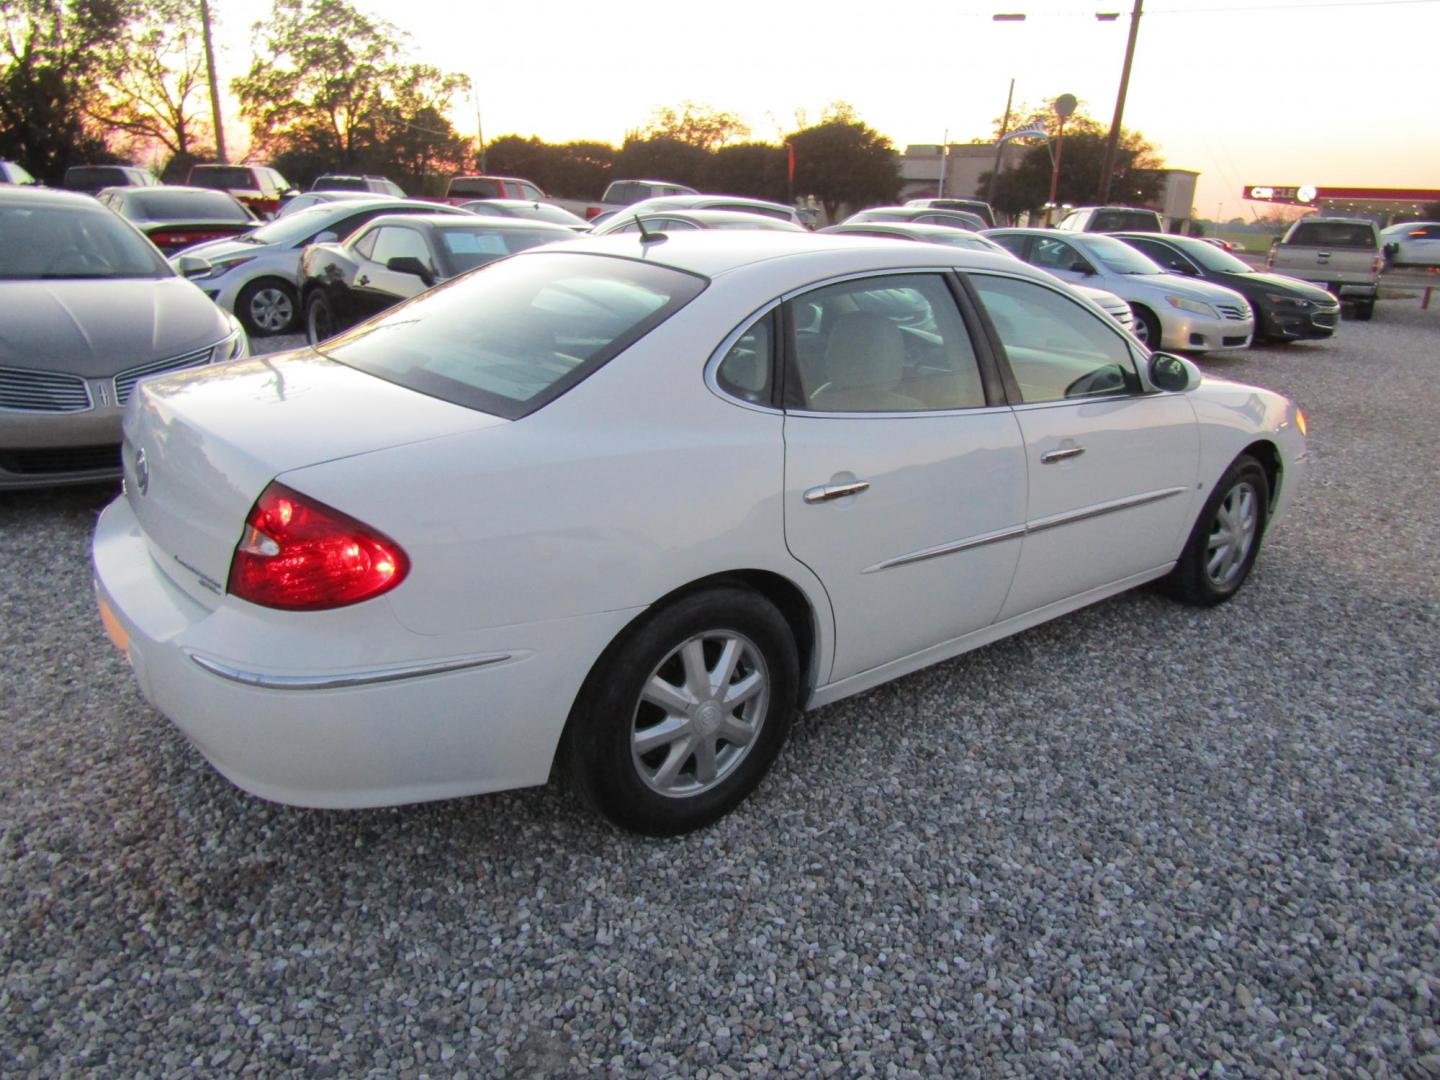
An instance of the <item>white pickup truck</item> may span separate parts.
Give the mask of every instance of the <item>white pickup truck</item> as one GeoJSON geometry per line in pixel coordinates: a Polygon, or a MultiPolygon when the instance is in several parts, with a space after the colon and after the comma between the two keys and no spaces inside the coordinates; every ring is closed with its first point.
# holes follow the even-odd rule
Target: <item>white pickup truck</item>
{"type": "Polygon", "coordinates": [[[677,183],[654,180],[615,180],[610,183],[599,201],[568,200],[551,198],[547,201],[571,211],[587,221],[594,221],[600,217],[646,199],[663,196],[699,194],[693,188],[677,183]]]}
{"type": "Polygon", "coordinates": [[[1306,281],[1327,289],[1344,303],[1352,304],[1355,319],[1363,321],[1372,318],[1383,259],[1377,229],[1371,221],[1364,219],[1334,218],[1308,218],[1297,222],[1272,246],[1267,261],[1267,269],[1306,281]]]}

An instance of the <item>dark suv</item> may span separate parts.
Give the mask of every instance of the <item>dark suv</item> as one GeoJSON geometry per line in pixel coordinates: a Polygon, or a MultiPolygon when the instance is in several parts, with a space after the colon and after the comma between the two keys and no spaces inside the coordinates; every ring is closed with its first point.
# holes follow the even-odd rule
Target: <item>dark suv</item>
{"type": "Polygon", "coordinates": [[[158,185],[159,181],[148,169],[124,165],[81,165],[68,168],[62,180],[62,186],[67,190],[91,194],[95,194],[102,189],[113,187],[145,187],[158,185]]]}

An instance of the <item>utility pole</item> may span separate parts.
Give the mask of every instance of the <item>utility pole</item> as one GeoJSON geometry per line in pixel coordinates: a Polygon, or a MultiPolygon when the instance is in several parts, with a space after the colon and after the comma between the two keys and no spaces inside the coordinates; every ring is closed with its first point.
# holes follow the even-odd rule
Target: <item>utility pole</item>
{"type": "Polygon", "coordinates": [[[996,181],[1001,163],[1001,156],[1010,118],[1015,82],[1013,77],[1010,81],[1009,89],[1001,131],[997,140],[995,156],[987,189],[986,202],[993,204],[996,181]]]}
{"type": "Polygon", "coordinates": [[[948,129],[945,129],[943,137],[942,148],[942,156],[941,165],[937,187],[937,197],[944,197],[945,191],[944,191],[948,159],[948,129]]]}
{"type": "Polygon", "coordinates": [[[227,163],[220,99],[213,48],[208,0],[199,0],[202,23],[202,33],[211,102],[216,154],[218,163],[227,163]]]}
{"type": "Polygon", "coordinates": [[[1102,206],[1108,203],[1117,147],[1133,58],[1142,10],[1143,0],[1134,0],[1126,49],[1114,114],[1107,140],[1103,161],[1097,203],[1102,206]]]}

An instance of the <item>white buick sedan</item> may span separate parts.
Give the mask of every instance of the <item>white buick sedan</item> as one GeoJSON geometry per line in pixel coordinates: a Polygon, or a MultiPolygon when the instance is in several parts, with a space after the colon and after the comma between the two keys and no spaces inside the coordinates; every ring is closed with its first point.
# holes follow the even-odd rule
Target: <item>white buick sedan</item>
{"type": "Polygon", "coordinates": [[[796,709],[821,706],[1156,578],[1186,601],[1212,606],[1234,595],[1252,569],[1264,532],[1288,504],[1305,456],[1304,415],[1286,398],[1262,389],[1203,378],[1189,361],[1145,349],[1051,278],[1006,256],[897,241],[718,231],[575,240],[500,260],[310,349],[141,383],[125,419],[125,493],[102,513],[92,548],[102,620],[148,696],[231,781],[267,799],[322,808],[388,805],[544,783],[559,764],[596,808],[627,828],[663,835],[703,826],[740,803],[776,759],[796,709]]]}

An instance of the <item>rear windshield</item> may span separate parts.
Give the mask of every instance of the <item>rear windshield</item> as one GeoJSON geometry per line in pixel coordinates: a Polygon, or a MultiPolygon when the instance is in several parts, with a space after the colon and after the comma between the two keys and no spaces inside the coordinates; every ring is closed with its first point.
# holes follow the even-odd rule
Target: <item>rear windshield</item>
{"type": "Polygon", "coordinates": [[[564,393],[675,313],[703,290],[708,281],[700,276],[634,260],[566,252],[542,253],[506,260],[424,294],[328,342],[322,349],[331,359],[425,394],[513,420],[525,416],[564,393]]]}
{"type": "Polygon", "coordinates": [[[1358,223],[1311,221],[1297,224],[1286,242],[1290,244],[1335,247],[1373,249],[1377,247],[1376,233],[1371,225],[1358,223]]]}
{"type": "Polygon", "coordinates": [[[353,176],[322,176],[313,183],[311,191],[366,191],[371,190],[366,178],[353,176]]]}
{"type": "Polygon", "coordinates": [[[573,238],[573,234],[545,228],[498,229],[472,226],[438,228],[436,234],[443,257],[450,270],[450,276],[462,274],[505,256],[547,243],[573,238]]]}
{"type": "Polygon", "coordinates": [[[1161,223],[1157,214],[1153,211],[1137,210],[1102,210],[1096,212],[1087,231],[1104,232],[1133,231],[1161,231],[1161,223]]]}
{"type": "Polygon", "coordinates": [[[150,190],[136,192],[129,197],[136,218],[153,221],[251,222],[253,217],[230,196],[222,192],[200,191],[172,191],[150,190]]]}
{"type": "Polygon", "coordinates": [[[0,205],[0,280],[96,278],[156,278],[173,276],[173,271],[153,247],[129,225],[101,206],[78,208],[69,202],[61,206],[0,205]]]}
{"type": "Polygon", "coordinates": [[[67,169],[62,183],[66,189],[80,191],[96,191],[107,186],[124,186],[128,184],[128,178],[123,168],[102,166],[84,167],[77,166],[67,169]]]}
{"type": "Polygon", "coordinates": [[[499,197],[503,194],[501,184],[497,181],[492,179],[473,177],[454,178],[450,181],[447,194],[452,197],[479,198],[490,198],[499,197]]]}
{"type": "Polygon", "coordinates": [[[247,167],[197,167],[191,170],[190,185],[223,190],[235,189],[240,190],[257,190],[257,185],[251,170],[247,167]]]}

